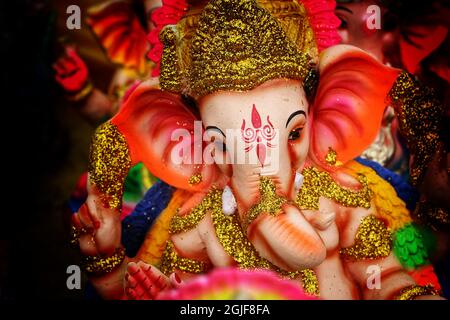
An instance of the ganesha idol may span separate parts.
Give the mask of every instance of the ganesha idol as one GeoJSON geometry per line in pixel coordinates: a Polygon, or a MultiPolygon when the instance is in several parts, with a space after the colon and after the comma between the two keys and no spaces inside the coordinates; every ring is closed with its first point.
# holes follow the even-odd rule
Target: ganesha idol
{"type": "MultiPolygon", "coordinates": [[[[85,257],[85,269],[98,293],[104,298],[156,299],[167,290],[181,285],[216,268],[234,267],[249,270],[268,269],[302,287],[306,293],[325,299],[440,299],[432,285],[417,284],[401,265],[392,248],[392,234],[411,219],[404,203],[396,195],[391,185],[372,170],[352,160],[370,144],[376,135],[391,88],[398,84],[400,71],[383,65],[359,49],[343,44],[320,49],[318,35],[310,25],[309,12],[300,2],[240,0],[212,0],[206,4],[196,1],[184,18],[175,26],[167,26],[160,34],[164,46],[159,79],[151,79],[141,84],[129,95],[118,114],[98,129],[93,139],[87,201],[72,218],[81,252],[85,257]],[[164,211],[154,223],[161,233],[153,236],[157,240],[164,239],[160,256],[149,260],[140,255],[129,257],[121,245],[120,211],[123,181],[130,167],[140,161],[156,176],[176,190],[176,210],[164,211]],[[368,270],[378,269],[380,285],[375,288],[368,284],[368,270]],[[189,136],[174,140],[174,132],[189,132],[189,136]],[[252,161],[235,161],[234,156],[239,154],[252,161]],[[204,151],[198,162],[194,152],[199,149],[204,151]],[[195,134],[199,121],[202,125],[201,134],[195,134]]],[[[141,251],[150,250],[153,244],[145,242],[141,251]]]]}

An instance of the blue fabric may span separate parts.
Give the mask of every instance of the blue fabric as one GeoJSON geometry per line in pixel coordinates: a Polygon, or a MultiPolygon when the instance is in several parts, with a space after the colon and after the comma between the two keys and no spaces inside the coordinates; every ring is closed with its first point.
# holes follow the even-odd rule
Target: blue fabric
{"type": "Polygon", "coordinates": [[[167,206],[175,190],[176,189],[161,181],[158,181],[147,191],[143,198],[136,206],[133,212],[122,221],[122,243],[129,257],[134,257],[137,253],[145,238],[147,231],[159,215],[167,206]]]}
{"type": "Polygon", "coordinates": [[[358,157],[359,158],[354,159],[361,164],[371,168],[381,177],[390,183],[395,190],[397,194],[405,203],[409,211],[413,211],[419,198],[419,194],[413,186],[412,186],[399,175],[385,168],[376,162],[358,157]]]}
{"type": "Polygon", "coordinates": [[[81,198],[79,198],[71,197],[68,202],[68,206],[72,213],[76,213],[82,205],[86,201],[87,197],[81,198]]]}

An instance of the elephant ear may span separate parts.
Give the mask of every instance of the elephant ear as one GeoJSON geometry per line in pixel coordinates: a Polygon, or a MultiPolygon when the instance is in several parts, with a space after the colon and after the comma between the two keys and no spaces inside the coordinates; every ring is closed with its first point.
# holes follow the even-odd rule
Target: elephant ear
{"type": "Polygon", "coordinates": [[[195,127],[195,121],[199,120],[184,102],[182,96],[159,90],[152,81],[147,81],[138,86],[129,96],[124,103],[119,112],[111,121],[124,136],[129,148],[132,163],[142,162],[152,174],[170,185],[193,192],[205,190],[213,184],[220,176],[218,168],[215,164],[204,164],[201,152],[204,150],[203,129],[200,121],[195,127]]]}
{"type": "Polygon", "coordinates": [[[184,103],[180,96],[159,90],[156,80],[149,80],[139,85],[131,91],[124,101],[119,112],[109,121],[98,128],[94,136],[91,146],[89,170],[89,186],[95,186],[99,192],[104,204],[115,209],[120,209],[123,192],[123,184],[130,167],[140,162],[146,166],[153,175],[172,186],[194,192],[206,190],[221,177],[218,168],[215,164],[205,164],[202,159],[203,141],[202,137],[203,129],[200,122],[194,131],[196,116],[184,103]],[[200,153],[200,157],[194,158],[194,145],[200,153]]]}
{"type": "Polygon", "coordinates": [[[386,66],[385,66],[368,54],[361,50],[352,46],[338,45],[327,49],[322,52],[319,59],[319,67],[320,79],[315,99],[310,112],[312,116],[311,141],[309,154],[312,161],[318,165],[331,170],[340,164],[344,164],[361,154],[374,140],[381,125],[382,118],[387,102],[387,95],[400,71],[386,66]]]}

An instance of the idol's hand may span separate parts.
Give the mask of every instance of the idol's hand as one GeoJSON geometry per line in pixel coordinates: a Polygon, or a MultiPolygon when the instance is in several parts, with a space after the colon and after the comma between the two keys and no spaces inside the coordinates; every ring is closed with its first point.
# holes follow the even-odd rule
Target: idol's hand
{"type": "Polygon", "coordinates": [[[125,277],[125,282],[124,284],[126,297],[130,300],[152,300],[157,299],[158,295],[165,290],[172,288],[177,287],[182,283],[179,277],[174,273],[169,277],[166,276],[154,266],[145,263],[141,261],[137,263],[132,262],[128,264],[128,268],[125,277]]]}
{"type": "Polygon", "coordinates": [[[121,243],[121,226],[120,215],[117,209],[108,208],[103,202],[98,191],[94,186],[90,186],[89,195],[85,203],[80,207],[79,211],[72,216],[72,222],[79,235],[78,239],[81,253],[86,256],[103,255],[110,255],[114,253],[115,249],[119,248],[121,243]]]}
{"type": "Polygon", "coordinates": [[[86,65],[83,61],[78,55],[73,47],[66,47],[65,54],[64,56],[60,58],[53,64],[53,68],[56,72],[55,76],[56,80],[59,84],[66,92],[70,94],[74,94],[79,92],[84,89],[88,81],[88,70],[86,65]]]}

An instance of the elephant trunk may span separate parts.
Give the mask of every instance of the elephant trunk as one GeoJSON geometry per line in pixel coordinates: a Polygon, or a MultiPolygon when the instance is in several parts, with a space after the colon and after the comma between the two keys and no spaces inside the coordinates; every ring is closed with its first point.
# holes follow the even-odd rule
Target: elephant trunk
{"type": "MultiPolygon", "coordinates": [[[[319,265],[326,258],[326,247],[315,229],[307,220],[301,211],[293,202],[295,195],[295,173],[291,170],[281,170],[272,175],[262,175],[261,167],[255,166],[242,166],[234,165],[233,170],[233,175],[231,179],[231,188],[236,200],[238,212],[249,239],[261,256],[286,271],[294,271],[319,265]],[[269,209],[272,205],[281,199],[286,199],[279,209],[269,209]],[[257,218],[248,218],[248,214],[259,206],[257,218]],[[264,208],[274,211],[272,213],[264,212],[264,208]]],[[[289,157],[281,157],[280,162],[280,167],[286,168],[290,167],[289,157]]]]}
{"type": "Polygon", "coordinates": [[[291,271],[314,267],[320,264],[326,258],[326,248],[320,237],[298,208],[290,203],[283,205],[283,212],[275,216],[263,213],[248,227],[248,235],[249,239],[253,244],[261,256],[284,270],[291,271]]]}

